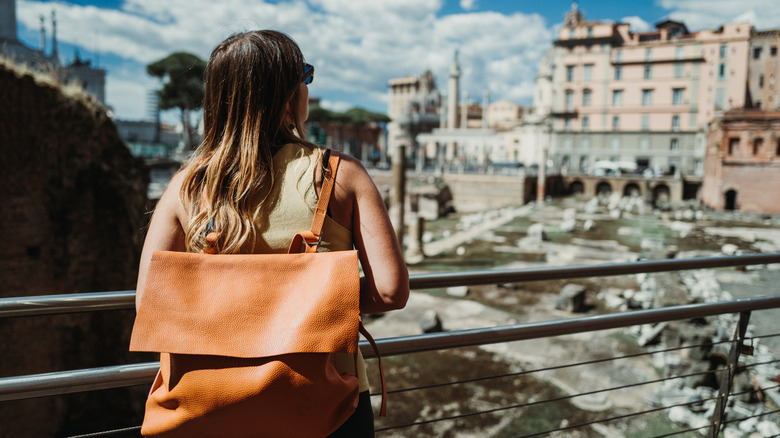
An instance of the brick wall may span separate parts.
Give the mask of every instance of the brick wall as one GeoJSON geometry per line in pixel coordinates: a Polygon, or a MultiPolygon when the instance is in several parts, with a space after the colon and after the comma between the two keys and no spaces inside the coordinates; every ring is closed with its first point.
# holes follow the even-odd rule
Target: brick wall
{"type": "MultiPolygon", "coordinates": [[[[2,247],[0,254],[0,297],[134,289],[143,230],[147,220],[145,210],[148,173],[144,166],[131,156],[118,137],[114,125],[101,108],[82,99],[65,96],[58,87],[40,84],[30,76],[19,74],[12,68],[0,63],[0,148],[2,167],[0,175],[0,232],[2,247]]],[[[111,365],[134,360],[126,351],[134,314],[131,310],[43,317],[0,319],[0,377],[111,365]]],[[[0,403],[0,436],[48,437],[85,433],[138,422],[142,398],[129,396],[128,390],[110,390],[78,395],[54,397],[0,403]]]]}

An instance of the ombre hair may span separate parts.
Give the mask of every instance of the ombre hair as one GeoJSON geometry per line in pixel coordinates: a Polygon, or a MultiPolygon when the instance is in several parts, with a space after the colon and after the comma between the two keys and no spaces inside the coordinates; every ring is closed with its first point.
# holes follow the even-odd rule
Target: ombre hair
{"type": "Polygon", "coordinates": [[[287,35],[275,31],[263,30],[232,35],[216,47],[210,57],[206,71],[204,103],[204,139],[184,168],[185,175],[179,196],[189,213],[189,221],[184,227],[186,251],[199,252],[204,248],[206,231],[212,229],[219,232],[218,251],[222,253],[244,252],[255,240],[254,221],[272,184],[272,148],[289,143],[298,143],[316,148],[301,137],[303,120],[299,116],[299,92],[303,75],[304,60],[298,45],[287,35]]]}

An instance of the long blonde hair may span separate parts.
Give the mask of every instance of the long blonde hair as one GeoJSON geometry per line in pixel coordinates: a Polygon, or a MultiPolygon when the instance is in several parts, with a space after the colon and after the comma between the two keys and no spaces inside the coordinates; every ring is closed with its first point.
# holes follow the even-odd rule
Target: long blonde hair
{"type": "Polygon", "coordinates": [[[210,57],[206,72],[204,106],[204,139],[184,168],[185,175],[180,194],[183,204],[189,211],[189,221],[184,227],[186,251],[201,252],[205,245],[205,233],[212,228],[220,233],[216,249],[222,253],[242,252],[255,241],[254,219],[259,213],[264,199],[272,182],[272,148],[289,143],[300,143],[312,146],[301,137],[303,121],[299,117],[299,92],[303,74],[304,59],[296,43],[286,35],[276,31],[264,30],[232,35],[215,48],[210,57]]]}

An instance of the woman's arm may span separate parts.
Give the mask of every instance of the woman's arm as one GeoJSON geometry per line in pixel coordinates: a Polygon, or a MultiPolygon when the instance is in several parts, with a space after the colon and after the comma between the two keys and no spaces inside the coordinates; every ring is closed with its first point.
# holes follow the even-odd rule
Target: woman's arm
{"type": "Polygon", "coordinates": [[[336,178],[337,182],[334,195],[338,203],[341,197],[345,202],[351,199],[351,226],[354,244],[358,252],[364,275],[361,279],[361,297],[360,308],[362,313],[379,313],[405,307],[409,294],[409,280],[408,271],[382,198],[373,181],[358,160],[343,155],[336,178]]]}
{"type": "Polygon", "coordinates": [[[172,179],[158,202],[153,214],[144,243],[139,266],[139,271],[136,289],[136,311],[139,306],[148,269],[153,252],[159,250],[184,251],[185,247],[182,223],[186,220],[187,214],[179,199],[179,192],[184,174],[180,171],[172,179]]]}

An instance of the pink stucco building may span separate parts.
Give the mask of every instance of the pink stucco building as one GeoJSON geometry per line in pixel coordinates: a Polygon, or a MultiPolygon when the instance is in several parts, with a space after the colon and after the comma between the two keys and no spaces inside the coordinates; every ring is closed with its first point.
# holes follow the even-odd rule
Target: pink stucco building
{"type": "Polygon", "coordinates": [[[632,34],[628,23],[589,21],[574,7],[568,14],[553,47],[552,141],[549,154],[555,166],[573,172],[593,172],[595,162],[604,161],[619,162],[629,169],[652,172],[656,175],[675,175],[697,181],[703,176],[706,130],[708,122],[723,111],[745,107],[748,78],[747,65],[752,27],[749,23],[726,24],[720,29],[690,32],[683,23],[667,20],[656,25],[656,31],[632,34]]]}

